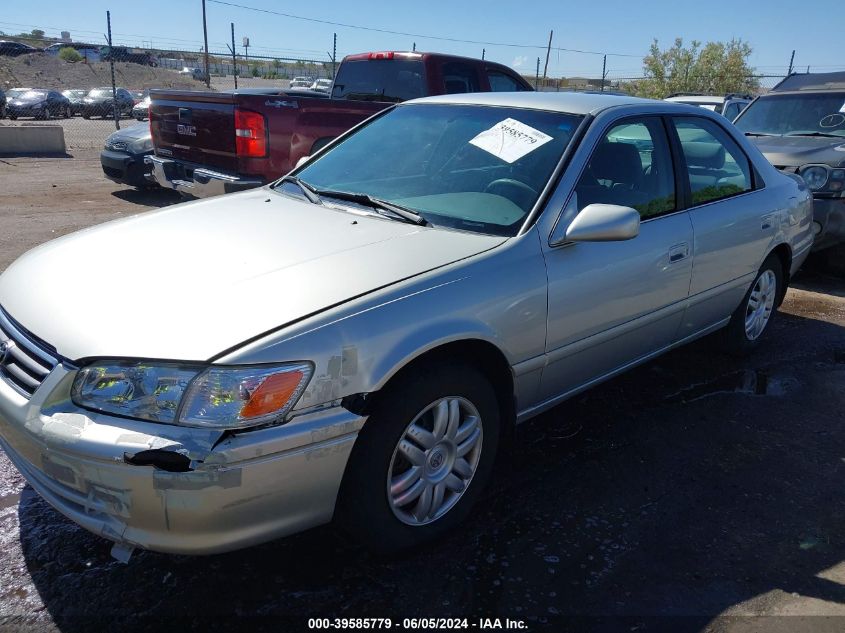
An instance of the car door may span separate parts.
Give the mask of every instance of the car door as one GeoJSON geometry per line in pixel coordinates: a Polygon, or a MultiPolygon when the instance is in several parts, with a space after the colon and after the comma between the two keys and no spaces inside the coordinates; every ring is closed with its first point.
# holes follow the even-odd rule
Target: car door
{"type": "Polygon", "coordinates": [[[659,115],[623,119],[611,124],[592,150],[548,244],[543,245],[548,275],[548,298],[547,361],[541,377],[541,397],[547,401],[587,385],[671,345],[676,339],[688,295],[691,270],[692,225],[686,211],[682,210],[665,124],[659,115]],[[641,215],[640,235],[628,241],[566,243],[561,236],[578,213],[593,202],[635,207],[641,215]]]}
{"type": "Polygon", "coordinates": [[[774,236],[777,223],[772,219],[777,209],[767,207],[761,181],[755,173],[747,156],[722,124],[705,117],[686,116],[672,118],[670,129],[678,148],[679,170],[695,237],[693,248],[693,266],[688,305],[682,328],[682,336],[689,336],[717,325],[727,319],[742,299],[758,269],[765,249],[774,236]]]}

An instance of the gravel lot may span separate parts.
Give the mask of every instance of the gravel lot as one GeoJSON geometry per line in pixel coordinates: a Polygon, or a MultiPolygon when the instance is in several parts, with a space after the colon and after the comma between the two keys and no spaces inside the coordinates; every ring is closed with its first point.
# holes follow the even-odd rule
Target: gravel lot
{"type": "MultiPolygon", "coordinates": [[[[348,542],[342,532],[330,526],[247,550],[213,557],[195,558],[137,552],[127,566],[110,559],[109,544],[68,522],[39,498],[0,452],[0,617],[8,630],[87,631],[98,629],[196,630],[262,628],[276,631],[305,630],[308,617],[402,617],[441,616],[519,619],[531,630],[577,631],[842,631],[845,626],[845,510],[845,282],[813,272],[797,277],[763,350],[743,362],[715,354],[708,339],[681,349],[588,392],[519,428],[510,456],[501,461],[494,482],[472,518],[458,532],[418,552],[396,559],[376,559],[348,542]]],[[[76,229],[177,201],[175,196],[126,190],[101,178],[95,153],[72,158],[0,159],[0,271],[29,247],[76,229]]]]}

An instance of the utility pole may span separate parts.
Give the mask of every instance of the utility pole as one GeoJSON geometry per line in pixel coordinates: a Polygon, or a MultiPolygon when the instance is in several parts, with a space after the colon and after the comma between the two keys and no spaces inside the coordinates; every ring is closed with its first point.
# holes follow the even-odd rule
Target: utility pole
{"type": "Polygon", "coordinates": [[[606,74],[606,59],[607,55],[603,55],[603,68],[602,73],[601,88],[601,92],[605,91],[604,90],[606,74]]]}
{"type": "Polygon", "coordinates": [[[231,26],[231,43],[230,50],[232,54],[233,64],[234,88],[237,89],[238,87],[238,69],[237,64],[235,42],[234,24],[232,21],[231,26]]]}
{"type": "Polygon", "coordinates": [[[546,79],[547,75],[547,71],[549,60],[550,51],[552,40],[553,34],[553,30],[550,30],[549,42],[548,43],[544,69],[543,78],[546,79]]]}
{"type": "Polygon", "coordinates": [[[538,57],[536,63],[535,85],[535,90],[539,90],[539,75],[540,61],[540,57],[538,57]]]}
{"type": "Polygon", "coordinates": [[[486,49],[483,48],[482,50],[482,54],[481,59],[484,60],[485,60],[486,49]]]}
{"type": "Polygon", "coordinates": [[[793,65],[795,54],[795,50],[793,50],[791,56],[789,64],[788,75],[791,75],[793,71],[793,65]]]}
{"type": "Polygon", "coordinates": [[[249,73],[248,56],[248,49],[250,45],[249,37],[244,36],[243,39],[242,43],[245,50],[245,62],[247,66],[247,70],[249,73]]]}
{"type": "Polygon", "coordinates": [[[416,44],[417,43],[413,42],[412,47],[412,51],[415,52],[416,50],[416,44]]]}
{"type": "Polygon", "coordinates": [[[116,96],[116,87],[114,65],[114,52],[112,46],[112,36],[110,18],[110,11],[107,11],[107,38],[109,50],[110,67],[111,73],[112,95],[112,107],[116,130],[120,130],[120,121],[119,123],[120,113],[116,96]]]}
{"type": "MultiPolygon", "coordinates": [[[[337,34],[334,32],[333,39],[332,65],[332,79],[334,79],[336,74],[336,60],[337,38],[337,34]]],[[[415,43],[414,46],[415,48],[415,43]]]]}
{"type": "Polygon", "coordinates": [[[204,39],[204,54],[205,76],[206,85],[210,90],[210,75],[209,62],[208,41],[207,34],[206,11],[206,0],[202,0],[202,15],[204,39]]]}

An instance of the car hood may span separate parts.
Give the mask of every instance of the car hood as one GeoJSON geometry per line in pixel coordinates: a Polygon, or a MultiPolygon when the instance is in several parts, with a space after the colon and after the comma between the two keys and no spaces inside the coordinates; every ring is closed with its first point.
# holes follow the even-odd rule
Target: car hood
{"type": "Polygon", "coordinates": [[[831,166],[845,166],[845,137],[837,139],[824,137],[772,136],[774,137],[748,137],[752,141],[770,162],[777,167],[798,167],[812,163],[827,164],[831,166]]]}
{"type": "Polygon", "coordinates": [[[108,137],[106,143],[112,143],[118,141],[130,142],[152,136],[148,124],[137,124],[120,130],[113,133],[108,137]]]}
{"type": "Polygon", "coordinates": [[[25,99],[21,98],[16,98],[11,101],[11,104],[14,105],[26,106],[33,105],[40,103],[46,100],[46,95],[45,97],[29,98],[25,99]]]}
{"type": "Polygon", "coordinates": [[[249,339],[364,294],[500,245],[505,238],[423,227],[371,216],[363,216],[299,201],[263,188],[184,204],[87,229],[37,247],[14,262],[0,278],[0,305],[20,324],[69,359],[103,356],[190,360],[206,360],[249,339]]]}

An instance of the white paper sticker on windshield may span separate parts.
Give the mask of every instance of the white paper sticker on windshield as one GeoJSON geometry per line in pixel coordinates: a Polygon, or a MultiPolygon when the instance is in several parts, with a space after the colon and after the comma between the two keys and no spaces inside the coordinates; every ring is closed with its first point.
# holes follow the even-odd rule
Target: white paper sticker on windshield
{"type": "Polygon", "coordinates": [[[842,106],[839,110],[840,113],[845,113],[845,104],[844,102],[842,106]]]}
{"type": "Polygon", "coordinates": [[[493,127],[482,132],[468,142],[473,145],[492,154],[508,163],[512,163],[551,140],[553,137],[509,117],[493,127]]]}

